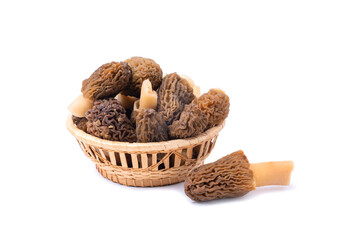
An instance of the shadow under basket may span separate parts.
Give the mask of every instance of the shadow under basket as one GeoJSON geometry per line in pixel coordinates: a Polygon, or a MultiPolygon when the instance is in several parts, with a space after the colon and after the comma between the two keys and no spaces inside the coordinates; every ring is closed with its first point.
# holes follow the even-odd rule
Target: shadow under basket
{"type": "Polygon", "coordinates": [[[208,157],[215,145],[219,132],[224,126],[225,122],[208,130],[196,137],[185,139],[170,140],[162,142],[140,143],[131,143],[105,140],[86,133],[75,126],[71,114],[66,121],[67,128],[70,132],[77,140],[84,153],[88,157],[96,164],[96,168],[102,176],[112,181],[123,185],[143,187],[168,185],[184,181],[188,171],[203,164],[205,159],[208,157]]]}

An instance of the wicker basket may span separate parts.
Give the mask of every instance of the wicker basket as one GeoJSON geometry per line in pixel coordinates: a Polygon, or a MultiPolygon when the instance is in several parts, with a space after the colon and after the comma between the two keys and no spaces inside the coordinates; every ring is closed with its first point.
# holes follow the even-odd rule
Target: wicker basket
{"type": "Polygon", "coordinates": [[[220,130],[222,129],[225,123],[223,123],[210,129],[198,136],[193,138],[165,141],[166,142],[144,143],[130,143],[105,140],[96,137],[86,133],[75,126],[70,115],[67,120],[67,127],[70,132],[77,140],[84,153],[96,164],[96,168],[102,176],[114,182],[129,186],[138,186],[143,187],[168,185],[184,181],[186,175],[189,170],[195,167],[202,165],[214,147],[220,130]]]}

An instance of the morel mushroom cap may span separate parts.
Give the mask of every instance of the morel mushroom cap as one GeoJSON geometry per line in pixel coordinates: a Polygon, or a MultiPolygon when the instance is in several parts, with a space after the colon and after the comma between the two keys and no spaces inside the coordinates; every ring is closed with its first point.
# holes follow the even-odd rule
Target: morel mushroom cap
{"type": "Polygon", "coordinates": [[[136,116],[136,129],[137,141],[140,142],[155,142],[164,141],[168,140],[167,126],[163,117],[161,114],[152,109],[142,109],[140,110],[139,110],[136,116]]]}
{"type": "Polygon", "coordinates": [[[85,114],[87,120],[86,129],[88,133],[100,138],[108,140],[128,142],[136,142],[136,137],[135,130],[130,121],[126,115],[126,111],[118,100],[114,99],[102,99],[94,102],[94,106],[85,114]]]}
{"type": "Polygon", "coordinates": [[[205,113],[208,119],[208,124],[207,129],[208,129],[215,126],[222,122],[228,116],[229,112],[230,103],[229,98],[222,90],[218,89],[210,89],[207,93],[203,94],[198,98],[199,108],[203,113],[205,113]]]}
{"type": "Polygon", "coordinates": [[[255,189],[255,182],[252,170],[250,169],[250,165],[244,153],[240,150],[224,157],[212,163],[206,164],[195,169],[188,173],[185,182],[185,192],[187,196],[195,201],[206,201],[230,197],[237,197],[242,196],[255,189]]]}
{"type": "Polygon", "coordinates": [[[188,81],[182,78],[176,73],[167,74],[164,78],[158,90],[158,100],[157,111],[163,115],[165,120],[168,125],[171,125],[174,120],[178,120],[182,111],[187,104],[191,103],[195,96],[193,93],[193,90],[188,81]]]}
{"type": "Polygon", "coordinates": [[[129,65],[125,62],[111,62],[105,64],[101,66],[87,79],[83,81],[81,90],[85,98],[96,100],[111,97],[115,97],[119,92],[125,90],[129,85],[131,74],[131,69],[129,65]]]}
{"type": "Polygon", "coordinates": [[[199,108],[197,99],[194,99],[190,104],[186,105],[183,111],[180,116],[179,120],[174,121],[169,127],[169,134],[171,138],[177,138],[182,139],[191,137],[195,137],[204,131],[208,125],[208,121],[207,117],[199,108]]]}
{"type": "Polygon", "coordinates": [[[140,57],[133,57],[124,61],[130,66],[132,71],[132,75],[129,86],[122,94],[138,97],[140,97],[140,93],[142,84],[144,80],[148,79],[151,83],[153,90],[157,90],[161,83],[163,74],[161,69],[159,65],[155,61],[151,59],[140,57]]]}
{"type": "Polygon", "coordinates": [[[78,128],[81,130],[84,130],[82,131],[86,132],[86,127],[87,119],[84,117],[78,117],[73,115],[72,118],[73,122],[77,127],[78,128]]]}

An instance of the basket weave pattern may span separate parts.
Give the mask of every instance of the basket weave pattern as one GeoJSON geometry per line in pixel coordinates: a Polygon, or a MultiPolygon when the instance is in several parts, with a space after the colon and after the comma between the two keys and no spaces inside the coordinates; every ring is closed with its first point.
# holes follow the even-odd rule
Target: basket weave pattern
{"type": "Polygon", "coordinates": [[[70,115],[67,121],[67,128],[76,138],[85,155],[91,159],[96,165],[97,169],[102,176],[114,182],[129,186],[138,186],[143,187],[168,185],[184,181],[187,172],[193,168],[202,165],[213,149],[215,145],[219,131],[223,128],[224,123],[217,126],[194,138],[175,140],[153,143],[131,143],[115,142],[101,139],[90,135],[78,129],[73,123],[70,115]]]}

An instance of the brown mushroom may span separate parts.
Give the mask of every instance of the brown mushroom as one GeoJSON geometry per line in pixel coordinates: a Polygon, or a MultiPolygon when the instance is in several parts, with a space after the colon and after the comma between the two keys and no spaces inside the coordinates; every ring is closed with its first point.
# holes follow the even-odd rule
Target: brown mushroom
{"type": "Polygon", "coordinates": [[[86,132],[92,135],[106,140],[128,142],[136,142],[136,135],[135,130],[130,121],[126,115],[126,111],[125,109],[118,100],[109,98],[111,99],[106,99],[96,100],[92,108],[86,112],[85,116],[87,120],[86,125],[86,132]]]}
{"type": "Polygon", "coordinates": [[[250,164],[247,159],[244,153],[240,150],[224,157],[212,163],[206,164],[194,169],[187,175],[184,186],[186,195],[194,201],[206,201],[231,197],[239,197],[244,195],[260,186],[271,185],[289,185],[291,173],[294,165],[292,161],[269,162],[250,164]]]}
{"type": "Polygon", "coordinates": [[[153,142],[168,141],[168,127],[162,115],[153,109],[140,109],[136,116],[136,128],[137,142],[153,142]]]}
{"type": "Polygon", "coordinates": [[[174,121],[169,127],[169,136],[174,139],[178,138],[179,139],[183,139],[196,136],[203,132],[206,128],[208,124],[208,120],[207,117],[199,108],[197,99],[194,99],[190,104],[186,105],[183,111],[180,116],[179,120],[174,121]]]}
{"type": "Polygon", "coordinates": [[[85,98],[92,100],[104,99],[105,98],[114,97],[120,92],[126,89],[129,85],[130,80],[132,72],[130,66],[125,62],[111,62],[102,65],[87,79],[82,82],[82,88],[81,90],[85,98]]]}
{"type": "Polygon", "coordinates": [[[88,78],[83,81],[81,90],[82,94],[72,102],[68,108],[72,114],[77,117],[85,117],[85,113],[92,108],[95,100],[107,98],[111,97],[115,97],[118,93],[128,87],[132,72],[130,66],[125,62],[111,62],[102,65],[88,78]]]}
{"type": "Polygon", "coordinates": [[[229,113],[230,102],[230,98],[220,89],[211,89],[206,93],[202,94],[198,99],[199,107],[202,112],[205,113],[208,119],[208,124],[207,129],[211,128],[219,124],[226,119],[229,113]]]}
{"type": "Polygon", "coordinates": [[[72,118],[73,122],[77,127],[78,128],[81,130],[85,131],[84,132],[88,131],[86,129],[87,119],[84,117],[79,117],[72,115],[72,118]]]}
{"type": "Polygon", "coordinates": [[[138,97],[140,97],[142,82],[148,79],[151,83],[153,90],[156,90],[160,86],[162,79],[163,74],[161,69],[159,65],[153,60],[148,58],[140,57],[133,57],[124,61],[131,67],[132,74],[128,88],[123,91],[123,94],[138,97]]]}
{"type": "Polygon", "coordinates": [[[164,78],[157,92],[158,94],[157,111],[161,113],[164,117],[167,125],[171,125],[173,121],[178,120],[182,111],[187,104],[191,103],[195,96],[193,93],[193,90],[188,81],[182,78],[176,73],[167,74],[164,78]]]}

